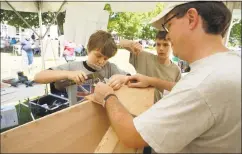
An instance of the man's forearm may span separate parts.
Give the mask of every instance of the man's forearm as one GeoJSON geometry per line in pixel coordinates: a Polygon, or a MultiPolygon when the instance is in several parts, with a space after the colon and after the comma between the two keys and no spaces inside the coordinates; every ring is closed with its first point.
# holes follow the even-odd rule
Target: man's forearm
{"type": "Polygon", "coordinates": [[[174,86],[175,86],[176,82],[172,82],[164,80],[162,80],[158,78],[153,77],[149,77],[149,84],[154,87],[158,89],[160,91],[166,90],[171,91],[174,86]]]}
{"type": "Polygon", "coordinates": [[[126,146],[134,148],[140,148],[146,146],[147,144],[142,138],[136,129],[133,122],[133,118],[132,116],[127,110],[119,101],[116,97],[111,96],[107,101],[106,104],[106,108],[108,117],[111,123],[111,125],[117,134],[117,135],[119,138],[126,146]]]}
{"type": "Polygon", "coordinates": [[[34,81],[38,83],[42,83],[44,84],[54,82],[65,79],[67,79],[68,71],[60,70],[45,70],[43,71],[42,71],[36,74],[34,78],[34,81]]]}

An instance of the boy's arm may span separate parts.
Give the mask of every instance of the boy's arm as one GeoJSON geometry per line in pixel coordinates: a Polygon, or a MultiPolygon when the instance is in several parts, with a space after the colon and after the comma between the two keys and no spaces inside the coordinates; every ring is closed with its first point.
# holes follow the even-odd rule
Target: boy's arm
{"type": "Polygon", "coordinates": [[[172,89],[176,84],[176,82],[172,82],[164,80],[162,80],[158,78],[153,77],[149,77],[149,81],[150,85],[156,88],[160,91],[163,92],[165,90],[171,91],[172,89]]]}
{"type": "Polygon", "coordinates": [[[145,76],[146,75],[137,74],[136,75],[129,77],[129,79],[127,80],[131,81],[128,85],[129,87],[138,88],[144,88],[150,86],[154,87],[160,91],[166,90],[171,91],[174,86],[175,86],[176,82],[172,82],[164,80],[162,80],[158,78],[145,76]]]}
{"type": "Polygon", "coordinates": [[[55,86],[59,89],[62,89],[64,85],[67,86],[69,86],[68,82],[65,82],[66,79],[71,80],[75,82],[75,83],[79,85],[83,83],[87,78],[86,74],[84,72],[80,71],[75,71],[57,70],[45,70],[36,74],[34,80],[35,82],[40,83],[46,84],[47,83],[56,82],[55,86]]]}
{"type": "Polygon", "coordinates": [[[136,42],[129,40],[121,39],[123,40],[120,40],[119,46],[124,48],[130,52],[131,53],[137,55],[142,51],[142,47],[141,44],[140,44],[137,42],[136,42]]]}
{"type": "Polygon", "coordinates": [[[35,75],[34,80],[35,82],[45,84],[58,81],[61,80],[67,79],[68,77],[68,75],[69,71],[63,70],[44,70],[40,72],[35,75]]]}

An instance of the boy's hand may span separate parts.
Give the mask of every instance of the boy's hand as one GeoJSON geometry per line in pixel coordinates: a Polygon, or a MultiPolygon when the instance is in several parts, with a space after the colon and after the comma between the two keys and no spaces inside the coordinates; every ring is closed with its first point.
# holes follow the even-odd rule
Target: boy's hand
{"type": "Polygon", "coordinates": [[[68,79],[73,81],[78,85],[82,84],[83,83],[84,83],[87,78],[86,74],[84,72],[80,71],[68,71],[67,73],[67,77],[68,79]]]}
{"type": "Polygon", "coordinates": [[[138,55],[142,50],[142,45],[139,43],[134,41],[128,40],[120,40],[120,46],[124,47],[125,48],[129,48],[133,54],[138,55]]]}
{"type": "Polygon", "coordinates": [[[132,51],[133,54],[138,55],[142,50],[142,45],[140,43],[132,41],[131,47],[130,47],[132,51]]]}
{"type": "Polygon", "coordinates": [[[131,76],[128,78],[128,81],[131,81],[128,83],[128,87],[135,88],[145,88],[149,86],[150,86],[149,79],[149,77],[144,75],[138,74],[131,76]],[[134,81],[136,82],[133,82],[134,81]]]}
{"type": "Polygon", "coordinates": [[[107,84],[111,87],[114,89],[112,90],[116,90],[120,89],[120,88],[122,85],[127,83],[129,78],[129,76],[117,74],[115,75],[113,75],[109,80],[107,84]]]}

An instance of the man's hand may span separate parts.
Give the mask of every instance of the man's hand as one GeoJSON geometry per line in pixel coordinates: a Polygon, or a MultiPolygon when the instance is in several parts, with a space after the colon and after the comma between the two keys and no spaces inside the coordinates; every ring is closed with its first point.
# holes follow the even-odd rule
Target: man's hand
{"type": "Polygon", "coordinates": [[[103,105],[101,106],[105,106],[104,98],[109,94],[113,94],[114,92],[112,88],[106,84],[105,84],[101,82],[98,82],[96,86],[93,94],[86,96],[86,98],[94,102],[103,105]]]}
{"type": "Polygon", "coordinates": [[[120,89],[122,85],[127,83],[129,78],[129,76],[117,74],[115,75],[113,75],[109,80],[107,84],[115,90],[116,90],[120,89]]]}
{"type": "Polygon", "coordinates": [[[77,85],[83,84],[81,83],[84,83],[87,78],[86,74],[84,72],[80,71],[70,71],[67,73],[67,77],[69,80],[73,80],[77,85]]]}
{"type": "Polygon", "coordinates": [[[142,50],[142,45],[139,43],[134,41],[128,40],[121,40],[120,42],[120,46],[122,46],[122,47],[130,49],[130,53],[131,52],[136,55],[138,55],[142,50]]]}
{"type": "Polygon", "coordinates": [[[149,81],[150,77],[143,75],[139,74],[135,74],[137,75],[130,76],[128,80],[129,81],[128,86],[128,87],[135,88],[145,88],[149,86],[150,86],[150,85],[149,81]]]}

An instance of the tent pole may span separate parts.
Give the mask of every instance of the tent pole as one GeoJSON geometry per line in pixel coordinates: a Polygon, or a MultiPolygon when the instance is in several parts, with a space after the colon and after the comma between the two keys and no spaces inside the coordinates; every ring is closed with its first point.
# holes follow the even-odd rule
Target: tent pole
{"type": "MultiPolygon", "coordinates": [[[[40,46],[41,56],[42,66],[42,70],[46,69],[45,68],[45,62],[44,58],[45,52],[43,46],[43,39],[44,39],[42,35],[42,2],[40,1],[41,2],[37,2],[38,10],[39,26],[40,29],[39,34],[40,46]]],[[[48,94],[48,87],[46,83],[45,88],[45,94],[48,94]]]]}
{"type": "Polygon", "coordinates": [[[42,36],[45,37],[51,26],[52,25],[53,25],[58,15],[62,9],[66,2],[67,1],[63,1],[63,2],[59,9],[55,15],[55,16],[52,21],[50,25],[48,27],[44,35],[42,36]]]}
{"type": "Polygon", "coordinates": [[[41,47],[41,51],[42,65],[42,70],[46,69],[45,68],[44,56],[45,52],[44,50],[43,52],[43,43],[42,28],[42,2],[38,2],[38,10],[39,24],[40,30],[39,35],[39,39],[41,42],[40,41],[41,44],[40,49],[41,47]]]}

